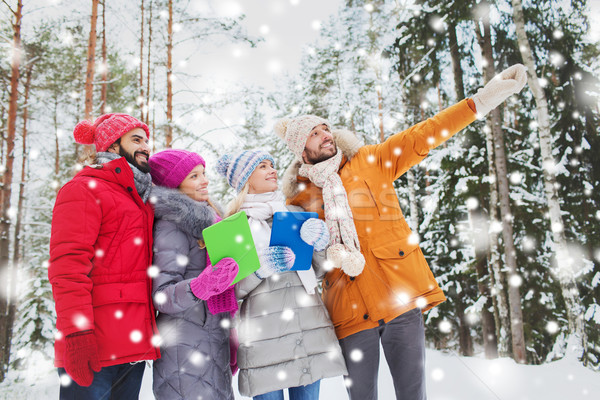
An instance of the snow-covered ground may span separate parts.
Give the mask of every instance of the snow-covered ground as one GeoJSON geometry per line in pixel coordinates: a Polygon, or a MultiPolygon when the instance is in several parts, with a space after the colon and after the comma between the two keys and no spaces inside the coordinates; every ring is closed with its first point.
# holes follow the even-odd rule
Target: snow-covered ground
{"type": "MultiPolygon", "coordinates": [[[[427,350],[427,383],[429,400],[557,400],[600,399],[600,374],[583,367],[574,359],[566,359],[538,366],[520,365],[509,359],[488,360],[476,357],[462,357],[433,350],[427,350]]],[[[54,369],[38,364],[27,382],[17,384],[6,382],[0,385],[0,399],[21,400],[35,400],[58,399],[58,377],[54,369]]],[[[321,387],[321,399],[332,400],[343,400],[347,399],[342,377],[323,380],[321,387]]],[[[394,400],[393,384],[387,366],[382,361],[380,370],[379,391],[381,400],[394,400]]],[[[153,399],[151,387],[151,370],[146,368],[140,399],[145,400],[153,399]]],[[[237,394],[236,399],[248,399],[237,394]]]]}

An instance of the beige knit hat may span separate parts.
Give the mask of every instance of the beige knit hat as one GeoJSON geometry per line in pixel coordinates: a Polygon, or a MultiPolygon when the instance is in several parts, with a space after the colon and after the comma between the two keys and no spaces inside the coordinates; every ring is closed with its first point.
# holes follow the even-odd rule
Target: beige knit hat
{"type": "Polygon", "coordinates": [[[297,158],[298,160],[302,161],[302,154],[305,148],[306,143],[311,131],[317,126],[324,124],[331,130],[331,125],[327,120],[314,115],[303,115],[292,119],[288,118],[279,119],[274,128],[275,133],[285,141],[288,147],[297,158]]]}

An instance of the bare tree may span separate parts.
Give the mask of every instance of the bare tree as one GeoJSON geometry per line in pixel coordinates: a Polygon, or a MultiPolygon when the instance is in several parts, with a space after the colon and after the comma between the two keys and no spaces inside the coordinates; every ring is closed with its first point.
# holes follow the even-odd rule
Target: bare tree
{"type": "Polygon", "coordinates": [[[93,117],[92,113],[93,111],[93,85],[95,66],[95,58],[96,36],[97,35],[96,30],[98,7],[99,0],[92,0],[92,12],[90,22],[90,33],[88,42],[87,63],[85,90],[85,111],[84,118],[91,121],[93,117]]]}
{"type": "Polygon", "coordinates": [[[168,0],[168,7],[169,11],[167,33],[168,33],[167,46],[167,111],[166,109],[167,117],[167,127],[165,148],[171,148],[173,137],[173,109],[172,100],[173,96],[172,77],[172,62],[173,40],[173,0],[168,0]]]}
{"type": "Polygon", "coordinates": [[[106,110],[107,95],[108,77],[107,47],[106,44],[106,32],[105,9],[106,9],[105,4],[106,0],[103,0],[102,5],[102,64],[101,74],[102,74],[101,94],[101,98],[100,100],[101,104],[100,113],[101,115],[105,114],[106,110]]]}
{"type": "MultiPolygon", "coordinates": [[[[523,322],[519,284],[519,275],[516,260],[516,249],[514,243],[507,164],[502,126],[502,117],[500,109],[496,108],[489,113],[489,123],[493,139],[494,160],[496,165],[496,176],[498,187],[499,201],[505,262],[510,275],[509,279],[514,280],[513,284],[509,284],[507,288],[510,313],[510,321],[513,357],[517,362],[522,363],[526,362],[526,350],[524,337],[523,322]]],[[[492,80],[496,73],[494,65],[494,59],[491,38],[491,31],[488,13],[482,13],[483,36],[477,28],[476,32],[481,46],[483,59],[485,60],[483,74],[485,84],[492,80]]],[[[490,209],[496,206],[490,203],[490,209]]]]}
{"type": "MultiPolygon", "coordinates": [[[[21,60],[21,30],[23,2],[18,0],[16,10],[7,5],[15,18],[13,25],[13,50],[11,64],[11,80],[6,142],[6,157],[0,195],[0,282],[5,285],[9,284],[8,274],[10,267],[9,249],[10,243],[9,235],[11,220],[9,213],[11,206],[11,192],[13,170],[17,112],[18,106],[18,89],[21,60]]],[[[9,359],[12,324],[9,320],[9,309],[12,303],[11,298],[14,294],[6,290],[10,295],[0,299],[0,382],[4,381],[9,359]]]]}
{"type": "Polygon", "coordinates": [[[513,14],[519,47],[524,64],[527,68],[528,84],[533,93],[537,107],[538,130],[543,167],[544,189],[548,205],[554,245],[555,259],[555,271],[559,281],[566,308],[570,333],[574,338],[580,357],[585,352],[587,339],[584,328],[583,315],[583,307],[580,301],[572,263],[570,258],[564,231],[564,227],[558,193],[556,175],[553,167],[555,163],[552,154],[552,137],[550,129],[548,106],[544,91],[539,82],[536,72],[536,67],[525,28],[525,22],[521,0],[512,0],[513,14]]]}
{"type": "Polygon", "coordinates": [[[144,66],[143,62],[144,52],[143,53],[144,47],[144,10],[144,0],[141,0],[141,13],[140,42],[140,53],[139,76],[140,94],[139,99],[140,115],[140,119],[144,122],[144,81],[143,72],[144,66]]]}

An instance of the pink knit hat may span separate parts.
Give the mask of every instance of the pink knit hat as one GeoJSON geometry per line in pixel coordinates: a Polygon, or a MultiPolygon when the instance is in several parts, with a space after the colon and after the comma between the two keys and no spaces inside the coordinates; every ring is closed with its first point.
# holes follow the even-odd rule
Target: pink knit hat
{"type": "Polygon", "coordinates": [[[278,121],[274,129],[277,135],[283,139],[284,139],[288,147],[299,160],[302,160],[302,154],[305,148],[306,143],[311,131],[317,126],[324,124],[331,130],[331,126],[327,120],[314,115],[304,115],[291,119],[285,118],[278,121]]]}
{"type": "Polygon", "coordinates": [[[157,153],[151,156],[148,161],[151,169],[151,174],[153,182],[157,185],[172,188],[177,188],[191,171],[198,165],[205,167],[205,161],[201,156],[196,153],[184,150],[168,149],[157,153]]]}
{"type": "Polygon", "coordinates": [[[149,131],[148,126],[134,117],[126,114],[118,113],[112,113],[103,115],[97,118],[93,125],[89,120],[82,121],[77,124],[74,130],[74,137],[76,142],[82,144],[95,144],[96,152],[104,152],[115,142],[121,137],[130,131],[136,128],[141,128],[146,132],[146,136],[149,138],[149,131]]]}

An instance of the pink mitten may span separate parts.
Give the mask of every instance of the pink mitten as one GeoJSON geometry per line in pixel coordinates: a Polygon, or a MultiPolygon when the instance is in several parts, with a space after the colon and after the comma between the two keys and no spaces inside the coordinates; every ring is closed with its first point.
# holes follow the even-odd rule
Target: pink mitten
{"type": "Polygon", "coordinates": [[[239,267],[233,258],[224,258],[217,263],[214,267],[208,264],[206,268],[200,273],[198,277],[190,281],[190,287],[194,295],[199,299],[206,300],[213,296],[224,292],[231,284],[238,272],[239,267]]]}
{"type": "Polygon", "coordinates": [[[226,290],[219,294],[215,295],[211,297],[207,300],[207,305],[210,313],[214,315],[225,312],[231,312],[233,317],[238,309],[237,299],[236,299],[234,287],[230,285],[226,290]]]}

